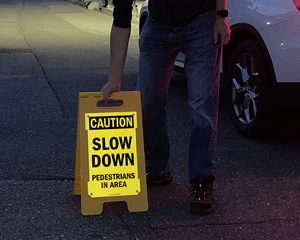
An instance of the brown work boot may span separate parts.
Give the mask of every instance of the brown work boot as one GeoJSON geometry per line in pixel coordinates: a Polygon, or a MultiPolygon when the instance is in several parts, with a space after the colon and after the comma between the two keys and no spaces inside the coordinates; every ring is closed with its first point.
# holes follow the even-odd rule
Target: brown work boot
{"type": "Polygon", "coordinates": [[[149,174],[146,175],[147,183],[147,187],[149,188],[153,186],[158,186],[169,185],[172,181],[172,176],[170,172],[159,175],[155,175],[149,174]]]}
{"type": "Polygon", "coordinates": [[[213,210],[214,199],[213,194],[213,182],[214,178],[213,176],[210,176],[203,178],[192,181],[191,184],[190,192],[191,192],[190,196],[191,200],[190,207],[190,211],[191,213],[202,214],[208,214],[212,212],[213,210]]]}

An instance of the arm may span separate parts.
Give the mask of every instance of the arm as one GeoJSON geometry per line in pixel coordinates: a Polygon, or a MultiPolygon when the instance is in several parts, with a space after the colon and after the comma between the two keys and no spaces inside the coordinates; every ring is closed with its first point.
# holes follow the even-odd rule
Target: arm
{"type": "Polygon", "coordinates": [[[111,93],[115,92],[120,91],[121,85],[121,80],[125,63],[130,35],[131,29],[132,8],[132,4],[133,0],[114,0],[114,6],[115,6],[113,14],[113,25],[111,30],[110,41],[110,64],[109,77],[107,82],[101,91],[103,92],[103,98],[106,103],[108,102],[108,97],[111,93]]]}
{"type": "Polygon", "coordinates": [[[106,100],[111,93],[115,92],[120,91],[121,81],[122,75],[127,53],[129,39],[130,37],[130,32],[131,28],[122,28],[114,26],[113,25],[111,31],[110,44],[110,48],[111,58],[110,63],[109,78],[107,82],[101,91],[103,92],[103,99],[106,100]]]}
{"type": "MultiPolygon", "coordinates": [[[[227,19],[225,18],[215,18],[214,31],[214,42],[217,43],[219,39],[220,40],[220,44],[219,47],[222,47],[228,44],[228,40],[229,42],[231,32],[227,22],[227,19]]],[[[227,1],[225,0],[215,0],[216,2],[216,10],[222,10],[226,9],[227,1]]]]}

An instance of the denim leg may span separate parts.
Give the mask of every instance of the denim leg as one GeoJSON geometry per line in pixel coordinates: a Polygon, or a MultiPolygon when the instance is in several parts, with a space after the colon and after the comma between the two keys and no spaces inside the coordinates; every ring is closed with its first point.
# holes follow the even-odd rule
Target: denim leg
{"type": "Polygon", "coordinates": [[[217,137],[218,108],[219,100],[220,54],[220,49],[218,49],[218,44],[214,44],[213,37],[214,14],[212,12],[199,17],[182,30],[181,35],[188,36],[180,45],[180,49],[186,56],[185,69],[188,81],[188,105],[190,110],[192,122],[192,129],[189,150],[189,181],[211,175],[214,176],[214,164],[212,159],[217,137]]]}
{"type": "Polygon", "coordinates": [[[145,24],[139,41],[140,49],[139,72],[137,90],[141,92],[144,137],[145,151],[146,169],[148,174],[153,174],[158,175],[168,171],[169,149],[169,143],[167,129],[167,119],[166,110],[168,90],[175,59],[179,50],[170,43],[170,35],[173,30],[150,19],[148,19],[145,24]]]}

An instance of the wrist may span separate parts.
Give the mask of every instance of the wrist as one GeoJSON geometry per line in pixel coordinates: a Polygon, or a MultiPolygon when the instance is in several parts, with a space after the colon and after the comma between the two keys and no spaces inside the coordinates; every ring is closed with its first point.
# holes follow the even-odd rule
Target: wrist
{"type": "Polygon", "coordinates": [[[223,19],[227,17],[228,17],[228,10],[227,9],[223,9],[221,10],[216,10],[215,14],[215,18],[218,19],[219,18],[223,19]]]}

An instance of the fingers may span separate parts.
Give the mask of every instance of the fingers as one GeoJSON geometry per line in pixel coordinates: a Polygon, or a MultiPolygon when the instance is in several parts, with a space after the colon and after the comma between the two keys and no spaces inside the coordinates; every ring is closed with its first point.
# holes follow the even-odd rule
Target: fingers
{"type": "Polygon", "coordinates": [[[224,19],[218,18],[220,19],[216,19],[214,27],[214,39],[215,43],[219,40],[220,42],[219,47],[223,47],[228,44],[230,37],[230,32],[231,32],[226,19],[224,19]]]}
{"type": "Polygon", "coordinates": [[[224,45],[225,40],[223,39],[225,38],[221,37],[220,44],[219,43],[219,48],[223,47],[224,45]]]}
{"type": "Polygon", "coordinates": [[[228,44],[230,38],[230,34],[227,30],[226,32],[227,29],[226,28],[224,32],[224,30],[222,31],[215,31],[214,34],[214,39],[216,44],[216,37],[220,42],[219,47],[223,47],[228,44]]]}
{"type": "Polygon", "coordinates": [[[111,93],[113,93],[113,89],[112,89],[107,85],[105,85],[101,90],[101,91],[103,94],[103,100],[99,102],[106,104],[107,104],[111,101],[110,100],[109,98],[111,93]]]}
{"type": "Polygon", "coordinates": [[[228,44],[228,37],[226,34],[225,36],[221,36],[221,39],[219,47],[223,47],[228,44]]]}
{"type": "Polygon", "coordinates": [[[108,91],[107,92],[105,85],[101,90],[101,91],[103,94],[103,100],[99,101],[102,103],[107,103],[109,94],[108,91]]]}
{"type": "Polygon", "coordinates": [[[214,43],[216,44],[218,41],[218,32],[216,31],[214,31],[214,43]]]}
{"type": "Polygon", "coordinates": [[[105,101],[104,99],[99,101],[101,105],[106,105],[111,104],[116,102],[116,100],[114,99],[107,98],[105,101]]]}
{"type": "Polygon", "coordinates": [[[116,100],[114,99],[110,99],[110,95],[114,92],[119,92],[120,90],[120,85],[119,83],[115,84],[107,83],[101,90],[101,91],[103,94],[103,100],[99,102],[101,102],[107,104],[116,102],[116,100]]]}
{"type": "Polygon", "coordinates": [[[224,38],[223,42],[222,40],[222,47],[226,46],[229,42],[230,36],[231,35],[226,35],[224,38]]]}

